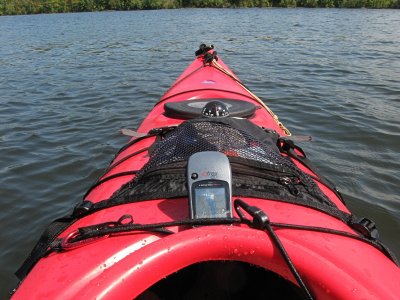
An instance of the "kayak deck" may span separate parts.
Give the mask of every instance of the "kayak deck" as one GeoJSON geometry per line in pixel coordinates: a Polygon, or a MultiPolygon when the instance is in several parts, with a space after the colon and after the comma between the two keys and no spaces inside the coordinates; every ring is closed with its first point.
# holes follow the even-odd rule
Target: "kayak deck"
{"type": "MultiPolygon", "coordinates": [[[[280,298],[302,299],[307,298],[299,287],[299,282],[272,235],[266,228],[272,228],[313,297],[324,299],[368,298],[373,299],[396,299],[400,293],[398,284],[399,268],[380,247],[379,243],[371,237],[367,238],[339,218],[320,209],[271,198],[250,196],[234,196],[232,200],[235,206],[232,219],[199,222],[190,218],[188,197],[157,197],[143,201],[128,201],[109,205],[123,187],[134,187],[136,176],[140,177],[144,167],[154,155],[156,142],[168,137],[173,130],[201,111],[202,103],[217,99],[237,108],[238,114],[258,127],[275,132],[284,139],[291,134],[267,106],[245,86],[210,48],[198,56],[157,103],[136,131],[138,135],[120,150],[98,181],[87,193],[68,226],[57,235],[58,243],[50,253],[38,261],[14,294],[13,299],[127,299],[196,298],[201,299],[230,297],[237,300],[244,297],[261,298],[266,294],[280,298]],[[241,207],[239,199],[248,205],[256,207],[268,217],[268,222],[259,224],[256,217],[241,207]],[[186,109],[190,111],[187,116],[178,112],[186,109]]],[[[291,157],[290,162],[312,179],[314,183],[335,208],[336,214],[351,215],[335,190],[305,163],[291,157]]],[[[294,149],[296,155],[302,156],[301,150],[294,149]]],[[[289,153],[281,153],[288,160],[289,153]]]]}

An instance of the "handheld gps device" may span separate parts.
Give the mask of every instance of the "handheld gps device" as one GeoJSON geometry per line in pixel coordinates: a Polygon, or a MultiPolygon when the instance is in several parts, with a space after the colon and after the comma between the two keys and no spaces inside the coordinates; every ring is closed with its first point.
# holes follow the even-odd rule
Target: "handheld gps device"
{"type": "Polygon", "coordinates": [[[207,218],[227,218],[232,217],[232,205],[231,201],[232,189],[232,180],[231,167],[228,158],[222,153],[213,151],[197,152],[189,157],[187,168],[187,178],[189,198],[190,215],[192,219],[207,218]]]}

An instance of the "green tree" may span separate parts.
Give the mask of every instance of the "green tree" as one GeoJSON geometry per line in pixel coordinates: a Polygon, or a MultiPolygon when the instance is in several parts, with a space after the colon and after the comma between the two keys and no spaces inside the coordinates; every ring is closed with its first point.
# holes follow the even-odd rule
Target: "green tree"
{"type": "Polygon", "coordinates": [[[400,8],[400,0],[0,0],[0,15],[43,13],[75,12],[82,11],[98,11],[111,9],[116,10],[158,9],[165,8],[192,7],[266,7],[270,6],[289,7],[295,7],[299,6],[306,7],[335,7],[358,8],[364,7],[369,8],[400,8]]]}
{"type": "Polygon", "coordinates": [[[279,5],[281,7],[291,7],[293,8],[297,6],[297,1],[295,0],[280,0],[279,5]]]}
{"type": "Polygon", "coordinates": [[[318,0],[300,0],[298,1],[297,2],[297,6],[306,7],[314,8],[319,6],[318,0]]]}
{"type": "Polygon", "coordinates": [[[335,7],[335,5],[334,0],[319,0],[319,2],[318,6],[321,7],[327,8],[331,8],[335,7]]]}

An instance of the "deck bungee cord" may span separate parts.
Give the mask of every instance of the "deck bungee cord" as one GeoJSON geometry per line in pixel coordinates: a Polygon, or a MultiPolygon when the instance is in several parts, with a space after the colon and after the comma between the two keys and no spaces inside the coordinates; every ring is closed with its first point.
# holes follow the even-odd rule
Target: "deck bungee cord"
{"type": "MultiPolygon", "coordinates": [[[[114,235],[145,231],[165,235],[175,234],[175,232],[167,229],[168,227],[185,226],[206,226],[229,225],[236,225],[245,224],[252,228],[265,231],[269,234],[271,240],[277,247],[299,285],[304,292],[307,299],[314,299],[311,293],[302,279],[285,248],[273,228],[290,229],[319,232],[323,233],[339,235],[368,243],[382,251],[387,251],[382,245],[364,237],[346,232],[324,228],[308,226],[301,226],[293,224],[286,224],[271,222],[265,212],[257,207],[248,205],[246,202],[237,198],[234,202],[234,207],[240,218],[229,218],[223,219],[217,218],[211,219],[192,219],[177,221],[152,224],[135,224],[131,215],[123,215],[117,221],[98,224],[80,228],[68,235],[66,238],[58,239],[52,242],[45,255],[46,256],[53,252],[70,251],[97,241],[102,238],[110,238],[114,235]],[[253,218],[249,220],[243,212],[243,211],[253,218]]],[[[390,252],[386,253],[390,258],[390,252]]]]}
{"type": "MultiPolygon", "coordinates": [[[[133,180],[127,183],[125,187],[131,192],[140,174],[154,174],[154,170],[150,172],[145,168],[155,169],[151,166],[151,161],[141,170],[131,170],[106,176],[113,168],[134,155],[128,155],[110,165],[102,177],[90,188],[84,197],[85,201],[76,206],[72,214],[57,220],[52,223],[42,237],[34,251],[18,272],[21,279],[25,276],[30,268],[41,258],[56,250],[63,250],[61,240],[55,238],[65,229],[84,217],[108,208],[129,203],[157,199],[156,193],[150,192],[147,196],[138,191],[139,197],[135,194],[124,196],[124,187],[120,191],[116,191],[111,198],[94,203],[87,199],[88,195],[99,186],[111,180],[125,176],[135,176],[133,180]]],[[[381,251],[397,264],[397,260],[387,247],[380,242],[378,232],[373,222],[365,218],[359,218],[351,214],[342,212],[323,199],[321,203],[301,200],[299,192],[290,182],[289,173],[276,177],[269,175],[264,170],[260,172],[244,167],[235,158],[231,156],[231,162],[234,172],[240,172],[240,174],[276,181],[281,185],[287,187],[289,191],[295,197],[286,199],[282,196],[274,198],[270,194],[256,193],[249,189],[241,196],[256,196],[274,201],[282,201],[317,210],[334,217],[349,225],[353,229],[360,233],[360,235],[351,234],[332,229],[307,226],[296,226],[292,224],[269,223],[276,227],[300,230],[309,230],[339,235],[359,240],[370,244],[381,251]]],[[[159,229],[166,226],[229,224],[237,223],[244,220],[241,215],[241,220],[233,219],[226,219],[218,224],[218,220],[185,220],[160,224],[148,224],[144,225],[134,224],[125,225],[120,221],[94,225],[87,228],[80,228],[77,235],[73,235],[70,242],[80,241],[98,236],[108,235],[119,232],[124,232],[159,229]]],[[[118,153],[126,151],[137,143],[147,138],[153,138],[158,135],[153,145],[134,152],[135,156],[147,151],[151,148],[155,151],[159,148],[158,152],[164,155],[162,148],[164,143],[168,149],[168,140],[174,136],[174,131],[185,127],[188,121],[177,127],[164,129],[153,129],[149,135],[141,137],[129,143],[128,147],[124,146],[118,153]]],[[[314,166],[305,158],[305,153],[300,148],[303,159],[293,152],[293,148],[300,149],[291,142],[277,137],[277,146],[284,154],[292,153],[289,157],[293,158],[304,164],[317,175],[318,173],[314,166]]],[[[187,193],[184,183],[185,179],[182,174],[183,182],[179,184],[184,188],[182,189],[162,193],[163,197],[176,198],[186,197],[187,193]]],[[[323,177],[319,175],[316,179],[336,193],[336,189],[323,177]]],[[[226,122],[224,118],[217,121],[208,119],[196,121],[201,124],[226,122]]],[[[180,174],[186,167],[186,162],[179,164],[175,163],[175,168],[180,174]]],[[[167,164],[166,170],[170,175],[172,167],[167,164]]],[[[167,182],[171,183],[174,179],[169,175],[167,182]]],[[[182,145],[179,141],[172,140],[171,143],[182,145]]],[[[229,148],[226,152],[232,154],[233,150],[229,148]]],[[[156,170],[159,174],[163,174],[162,169],[156,170]]],[[[234,194],[241,194],[234,189],[234,194]]],[[[159,179],[155,180],[161,185],[159,179]]],[[[198,149],[193,152],[199,151],[204,149],[198,149]]]]}

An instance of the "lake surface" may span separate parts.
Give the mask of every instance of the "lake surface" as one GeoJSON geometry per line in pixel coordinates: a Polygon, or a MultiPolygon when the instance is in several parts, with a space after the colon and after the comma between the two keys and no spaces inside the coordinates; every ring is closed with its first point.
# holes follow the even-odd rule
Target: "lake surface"
{"type": "Polygon", "coordinates": [[[221,57],[252,91],[264,100],[294,134],[314,136],[314,142],[303,145],[308,155],[326,176],[337,184],[355,215],[370,217],[376,222],[384,242],[400,257],[400,158],[400,10],[276,9],[184,9],[177,10],[89,13],[0,17],[0,207],[0,265],[0,298],[4,298],[17,282],[14,272],[26,257],[47,224],[52,220],[69,212],[127,139],[118,133],[121,128],[136,128],[147,113],[175,79],[194,58],[194,52],[201,42],[212,42],[221,57]]]}

